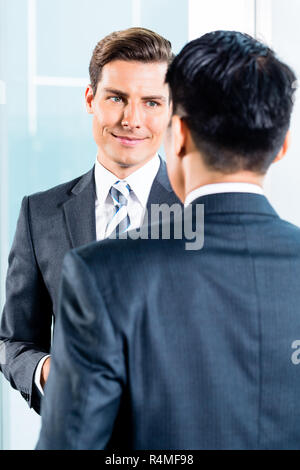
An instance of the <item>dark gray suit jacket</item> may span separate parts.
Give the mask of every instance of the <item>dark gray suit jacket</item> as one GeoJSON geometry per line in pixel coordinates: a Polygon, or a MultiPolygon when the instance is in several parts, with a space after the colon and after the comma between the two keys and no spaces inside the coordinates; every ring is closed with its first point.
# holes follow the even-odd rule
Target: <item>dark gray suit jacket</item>
{"type": "Polygon", "coordinates": [[[108,240],[71,251],[66,257],[63,270],[61,302],[55,334],[51,369],[42,410],[42,427],[38,449],[174,449],[300,449],[300,229],[280,219],[264,196],[252,194],[227,193],[205,196],[193,202],[205,204],[205,236],[203,250],[185,251],[185,239],[120,241],[108,240]]]}
{"type": "MultiPolygon", "coordinates": [[[[6,363],[0,365],[2,371],[13,387],[19,390],[30,406],[39,412],[40,408],[40,394],[33,385],[35,369],[41,358],[49,353],[51,341],[51,322],[57,311],[58,289],[63,258],[68,250],[96,240],[95,213],[95,195],[94,168],[81,177],[46,191],[24,198],[10,255],[7,279],[6,302],[1,321],[0,338],[5,344],[6,363]]],[[[172,204],[178,201],[169,183],[165,163],[163,159],[151,189],[147,205],[163,203],[172,204]]]]}

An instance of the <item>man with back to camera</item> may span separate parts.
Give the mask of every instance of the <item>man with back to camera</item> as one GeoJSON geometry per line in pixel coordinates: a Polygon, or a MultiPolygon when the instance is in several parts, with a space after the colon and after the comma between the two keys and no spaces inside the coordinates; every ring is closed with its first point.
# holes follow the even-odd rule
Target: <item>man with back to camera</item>
{"type": "Polygon", "coordinates": [[[173,57],[170,42],[154,32],[141,28],[132,28],[112,33],[100,41],[95,47],[89,67],[90,83],[85,92],[87,113],[93,114],[93,135],[98,148],[97,158],[94,168],[81,177],[47,191],[24,198],[13,245],[9,258],[6,301],[1,322],[0,339],[4,342],[6,361],[0,365],[2,371],[13,387],[19,390],[30,406],[39,412],[41,395],[49,373],[50,361],[49,355],[52,317],[56,314],[59,281],[63,257],[68,250],[95,240],[101,240],[114,233],[118,235],[128,229],[141,226],[146,209],[152,204],[166,203],[171,205],[178,201],[169,183],[165,164],[157,154],[170,117],[169,90],[165,80],[167,67],[173,57]]]}
{"type": "Polygon", "coordinates": [[[177,195],[192,211],[193,223],[201,230],[196,216],[198,205],[204,205],[204,247],[200,250],[186,250],[186,238],[178,239],[106,241],[73,250],[67,254],[63,266],[61,302],[54,341],[51,369],[42,412],[42,427],[37,449],[232,449],[256,449],[299,448],[300,436],[299,372],[300,340],[300,228],[280,219],[263,194],[262,184],[268,167],[284,156],[288,147],[290,118],[293,105],[294,73],[265,45],[242,33],[219,31],[207,34],[187,44],[171,65],[167,75],[173,101],[173,116],[166,137],[167,167],[171,183],[177,195]]]}

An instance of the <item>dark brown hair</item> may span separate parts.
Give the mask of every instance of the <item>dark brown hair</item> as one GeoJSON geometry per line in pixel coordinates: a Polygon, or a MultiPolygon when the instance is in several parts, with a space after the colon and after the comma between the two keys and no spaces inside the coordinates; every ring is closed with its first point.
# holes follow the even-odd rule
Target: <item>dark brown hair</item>
{"type": "Polygon", "coordinates": [[[138,27],[134,27],[125,30],[113,32],[98,42],[93,52],[89,67],[90,80],[94,95],[96,94],[97,86],[101,78],[101,72],[104,65],[114,60],[136,61],[148,63],[155,62],[166,62],[168,65],[173,61],[174,55],[171,50],[171,43],[160,35],[148,29],[138,27]]]}

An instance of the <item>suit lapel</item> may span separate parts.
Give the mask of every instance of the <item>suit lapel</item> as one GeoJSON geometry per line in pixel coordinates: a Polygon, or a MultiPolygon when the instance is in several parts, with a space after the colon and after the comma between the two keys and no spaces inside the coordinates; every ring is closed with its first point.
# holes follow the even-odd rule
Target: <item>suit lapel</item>
{"type": "Polygon", "coordinates": [[[94,168],[93,168],[79,180],[72,190],[72,195],[68,201],[64,203],[63,207],[65,215],[67,227],[71,242],[73,248],[84,245],[96,240],[95,206],[95,193],[94,168]]]}
{"type": "MultiPolygon", "coordinates": [[[[94,175],[94,168],[81,177],[71,192],[71,197],[63,205],[67,228],[69,235],[72,247],[73,248],[87,244],[96,240],[95,204],[96,197],[94,175]]],[[[180,203],[173,191],[170,184],[167,173],[166,164],[160,157],[160,166],[151,188],[147,204],[147,209],[150,210],[151,204],[160,204],[165,203],[171,205],[175,203],[180,203]]]]}
{"type": "Polygon", "coordinates": [[[157,174],[153,182],[150,192],[147,204],[147,210],[149,211],[152,204],[160,204],[165,203],[171,205],[174,203],[180,203],[173,191],[170,184],[167,173],[166,163],[165,163],[160,156],[160,166],[157,174]]]}

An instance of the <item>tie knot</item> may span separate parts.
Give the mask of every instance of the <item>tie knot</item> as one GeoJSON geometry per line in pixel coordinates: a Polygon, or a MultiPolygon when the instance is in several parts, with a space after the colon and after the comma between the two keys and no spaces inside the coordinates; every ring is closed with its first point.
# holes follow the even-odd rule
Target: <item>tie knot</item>
{"type": "Polygon", "coordinates": [[[111,195],[115,206],[120,206],[127,205],[128,201],[128,197],[130,193],[131,189],[129,184],[125,181],[118,180],[117,182],[112,185],[110,189],[110,193],[111,195]]]}

